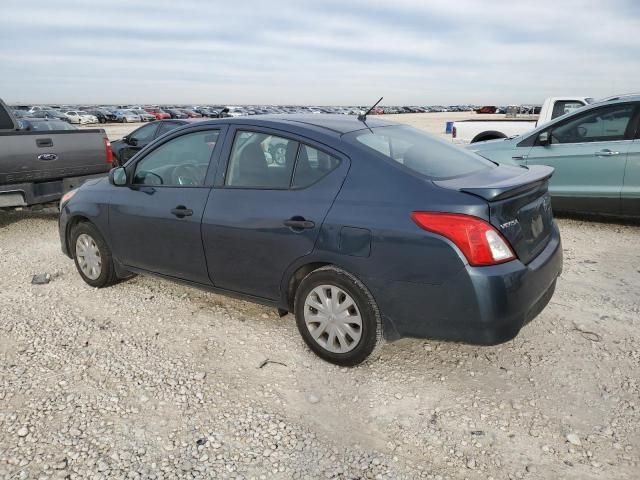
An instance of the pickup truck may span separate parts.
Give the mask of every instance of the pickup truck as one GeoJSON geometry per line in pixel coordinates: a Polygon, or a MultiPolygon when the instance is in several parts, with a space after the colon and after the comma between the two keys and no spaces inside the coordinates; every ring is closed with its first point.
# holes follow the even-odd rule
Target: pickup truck
{"type": "Polygon", "coordinates": [[[0,208],[28,206],[58,201],[64,193],[92,178],[105,176],[111,168],[113,156],[110,143],[104,129],[70,130],[34,130],[22,129],[9,108],[0,100],[0,208]]]}
{"type": "Polygon", "coordinates": [[[548,97],[543,104],[537,119],[530,116],[525,118],[481,119],[457,121],[453,123],[452,138],[455,143],[472,143],[503,138],[508,138],[522,134],[554,119],[591,103],[594,99],[587,97],[548,97]]]}

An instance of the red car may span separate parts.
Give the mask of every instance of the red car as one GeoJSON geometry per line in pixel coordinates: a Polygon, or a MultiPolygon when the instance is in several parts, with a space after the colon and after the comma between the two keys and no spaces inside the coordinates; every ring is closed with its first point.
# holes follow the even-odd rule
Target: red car
{"type": "Polygon", "coordinates": [[[199,113],[192,110],[186,109],[178,109],[185,114],[190,118],[202,118],[202,114],[199,113]]]}
{"type": "Polygon", "coordinates": [[[476,113],[481,114],[494,114],[498,111],[496,106],[484,106],[475,110],[476,113]]]}
{"type": "Polygon", "coordinates": [[[150,114],[156,117],[157,120],[169,119],[172,118],[170,114],[158,108],[145,108],[144,110],[150,114]]]}

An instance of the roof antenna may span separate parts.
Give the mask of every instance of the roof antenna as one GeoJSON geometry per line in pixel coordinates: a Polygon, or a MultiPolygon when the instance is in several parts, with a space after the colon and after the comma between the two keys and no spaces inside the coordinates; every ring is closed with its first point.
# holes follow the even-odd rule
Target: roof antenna
{"type": "Polygon", "coordinates": [[[356,118],[360,121],[365,122],[366,120],[367,115],[383,100],[383,97],[379,97],[381,98],[365,113],[362,113],[356,118]]]}

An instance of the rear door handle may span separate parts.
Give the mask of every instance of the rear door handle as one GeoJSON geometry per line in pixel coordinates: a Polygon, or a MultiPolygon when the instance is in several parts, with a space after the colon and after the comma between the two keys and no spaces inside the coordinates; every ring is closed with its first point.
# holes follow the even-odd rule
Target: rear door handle
{"type": "Polygon", "coordinates": [[[183,218],[187,216],[192,216],[193,214],[193,210],[189,209],[182,205],[180,205],[170,211],[172,214],[179,218],[183,218]]]}
{"type": "Polygon", "coordinates": [[[596,156],[604,157],[605,156],[611,156],[618,155],[621,153],[620,152],[607,149],[603,149],[595,153],[596,156]]]}
{"type": "Polygon", "coordinates": [[[42,148],[49,147],[53,147],[53,142],[54,141],[49,138],[36,138],[36,144],[37,146],[42,148]]]}
{"type": "Polygon", "coordinates": [[[285,221],[284,220],[284,225],[295,230],[311,229],[315,227],[315,222],[306,220],[302,217],[294,217],[285,221]]]}

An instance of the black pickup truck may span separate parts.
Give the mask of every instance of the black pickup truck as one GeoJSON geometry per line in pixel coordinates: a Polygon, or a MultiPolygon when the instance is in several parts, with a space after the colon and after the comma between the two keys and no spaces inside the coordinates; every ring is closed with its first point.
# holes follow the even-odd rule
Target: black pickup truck
{"type": "Polygon", "coordinates": [[[106,175],[111,168],[113,156],[110,143],[104,129],[76,130],[57,130],[33,131],[22,129],[9,108],[0,100],[0,208],[29,206],[58,201],[65,192],[80,185],[86,180],[106,175]]]}

